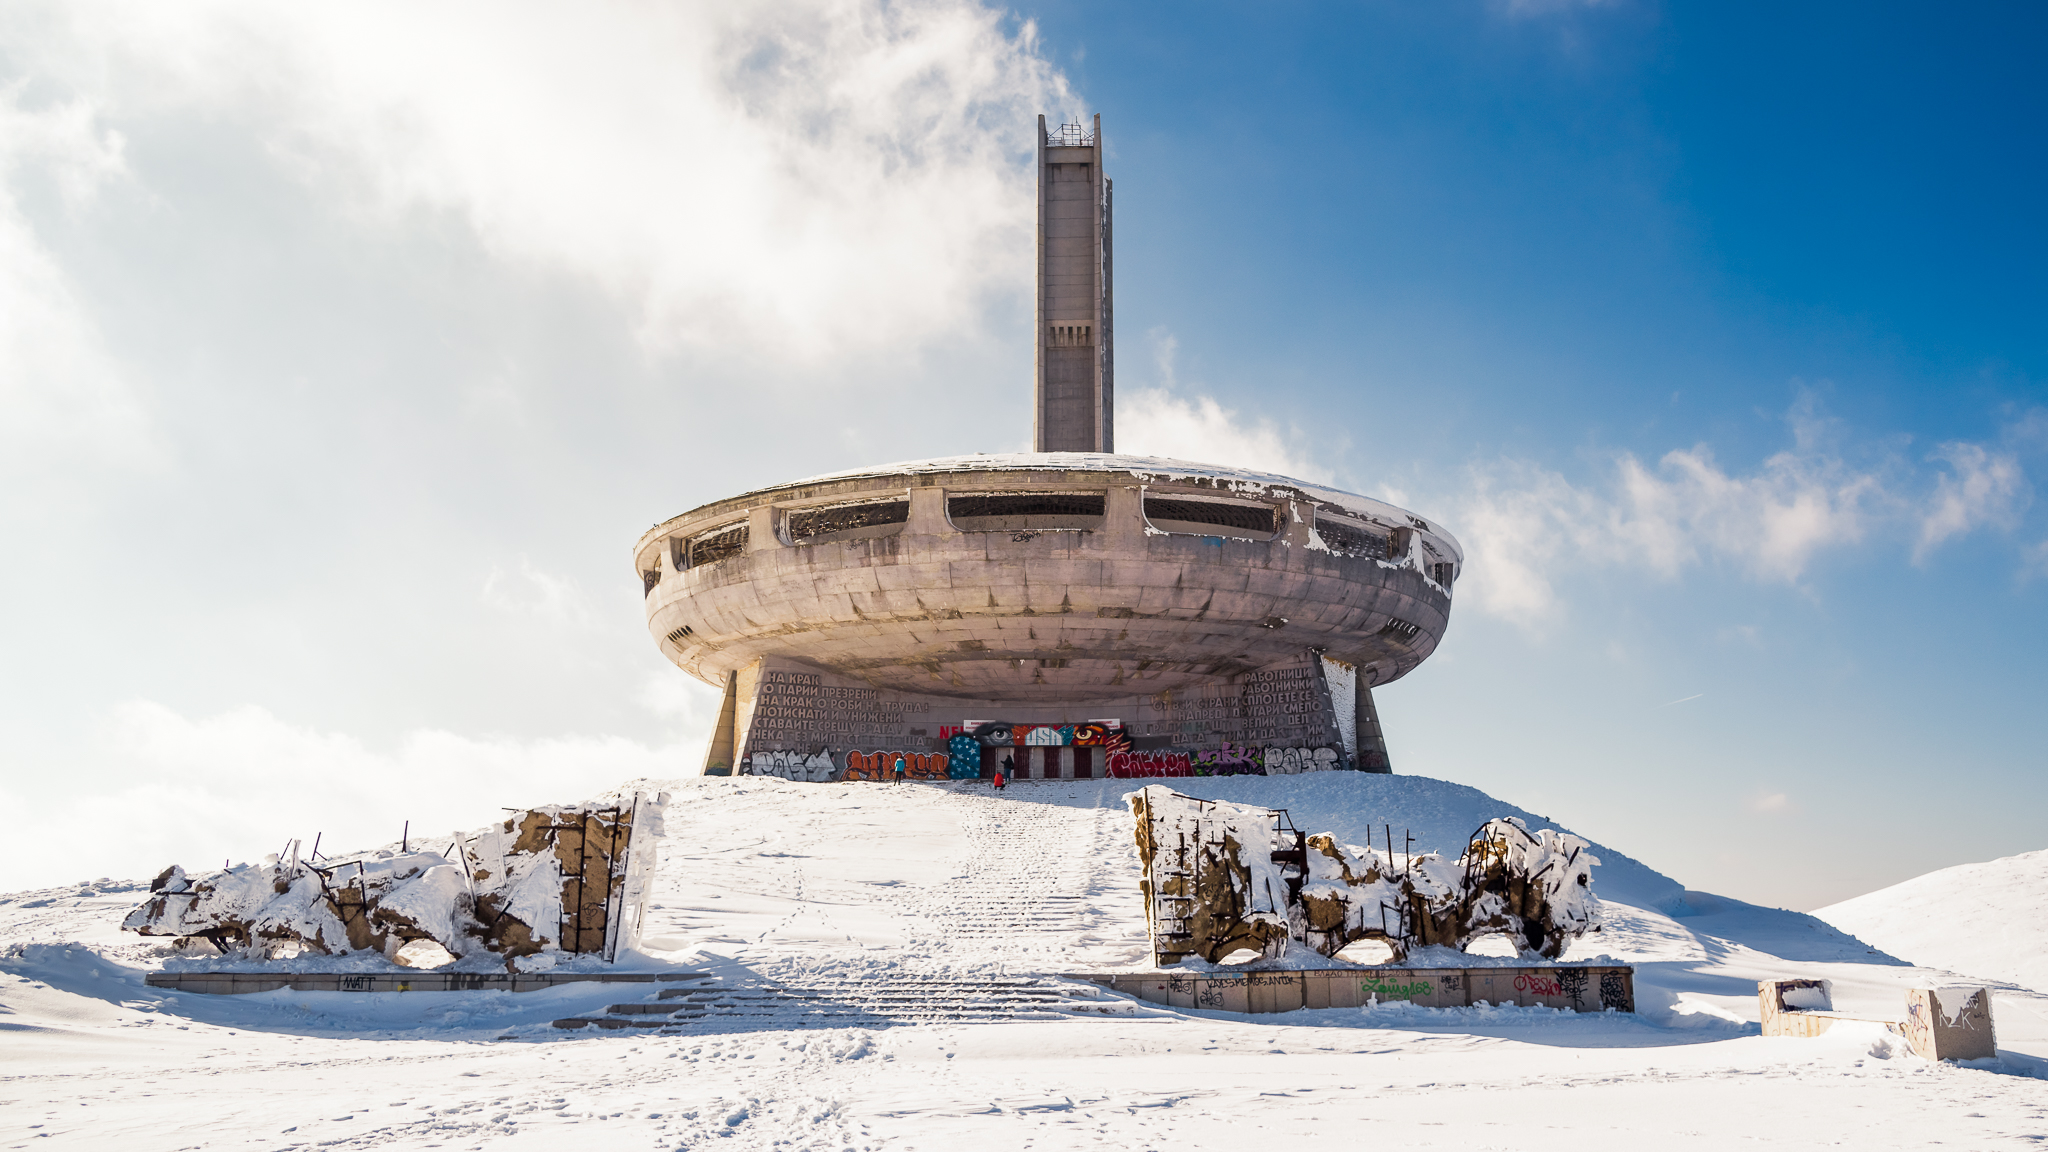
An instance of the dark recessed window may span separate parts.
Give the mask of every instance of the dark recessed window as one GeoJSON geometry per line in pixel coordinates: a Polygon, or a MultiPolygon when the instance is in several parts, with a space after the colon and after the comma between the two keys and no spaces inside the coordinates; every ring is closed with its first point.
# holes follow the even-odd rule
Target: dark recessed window
{"type": "Polygon", "coordinates": [[[694,568],[720,561],[741,553],[746,549],[749,538],[749,525],[743,522],[697,537],[690,542],[689,567],[694,568]]]}
{"type": "Polygon", "coordinates": [[[1145,517],[1156,525],[1166,522],[1181,524],[1207,525],[1269,536],[1276,531],[1276,509],[1265,505],[1244,505],[1153,497],[1147,496],[1144,501],[1145,517]]]}
{"type": "Polygon", "coordinates": [[[1389,552],[1387,535],[1319,516],[1314,525],[1314,530],[1331,552],[1338,555],[1365,557],[1382,560],[1386,559],[1389,552]]]}
{"type": "Polygon", "coordinates": [[[949,516],[956,518],[1051,516],[1071,517],[1075,516],[1100,517],[1104,516],[1105,498],[1101,493],[1032,493],[1016,494],[967,495],[949,497],[947,503],[949,516]]]}
{"type": "Polygon", "coordinates": [[[908,520],[909,504],[908,500],[891,500],[823,508],[791,511],[787,520],[789,537],[793,543],[802,544],[815,538],[837,533],[903,524],[908,520]]]}

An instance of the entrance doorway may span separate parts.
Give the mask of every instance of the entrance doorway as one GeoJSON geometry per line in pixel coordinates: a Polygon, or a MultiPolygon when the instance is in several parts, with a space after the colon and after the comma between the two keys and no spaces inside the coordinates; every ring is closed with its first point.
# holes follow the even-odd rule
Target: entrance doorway
{"type": "Polygon", "coordinates": [[[1014,762],[1013,779],[1030,780],[1091,779],[1102,776],[1102,748],[1090,746],[1006,746],[982,748],[981,775],[983,779],[991,778],[1007,756],[1014,762]]]}

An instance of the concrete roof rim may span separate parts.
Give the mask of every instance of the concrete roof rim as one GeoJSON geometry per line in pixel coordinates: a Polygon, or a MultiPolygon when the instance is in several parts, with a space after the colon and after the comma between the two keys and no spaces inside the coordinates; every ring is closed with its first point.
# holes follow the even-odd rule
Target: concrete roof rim
{"type": "Polygon", "coordinates": [[[632,551],[636,560],[657,539],[674,534],[675,526],[722,505],[732,505],[735,514],[774,494],[806,486],[864,479],[1013,472],[1098,472],[1106,478],[1121,473],[1139,481],[1184,482],[1196,478],[1262,485],[1270,495],[1275,489],[1291,489],[1359,514],[1384,517],[1400,522],[1421,520],[1425,531],[1448,546],[1454,561],[1462,566],[1465,558],[1461,543],[1439,522],[1387,502],[1273,473],[1167,458],[1079,452],[977,454],[898,462],[828,473],[762,487],[701,505],[655,524],[640,537],[632,551]]]}

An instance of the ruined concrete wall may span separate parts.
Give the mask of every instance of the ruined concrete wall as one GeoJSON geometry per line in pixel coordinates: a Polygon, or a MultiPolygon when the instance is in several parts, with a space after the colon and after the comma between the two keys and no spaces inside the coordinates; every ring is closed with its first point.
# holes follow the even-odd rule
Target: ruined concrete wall
{"type": "Polygon", "coordinates": [[[1459,859],[1343,845],[1328,835],[1306,836],[1287,825],[1284,811],[1200,800],[1156,784],[1131,795],[1155,962],[1165,967],[1193,954],[1215,963],[1246,946],[1274,955],[1281,945],[1271,926],[1276,919],[1284,925],[1284,938],[1328,957],[1357,940],[1383,940],[1393,949],[1397,963],[1414,947],[1437,945],[1461,950],[1483,935],[1506,935],[1522,952],[1555,959],[1570,940],[1599,928],[1599,909],[1591,891],[1590,869],[1598,862],[1579,838],[1551,830],[1531,831],[1517,818],[1492,820],[1476,831],[1459,859]]]}
{"type": "Polygon", "coordinates": [[[457,957],[488,951],[511,958],[549,951],[615,956],[636,942],[666,793],[525,810],[479,832],[457,836],[434,850],[385,849],[341,856],[300,857],[296,843],[288,855],[193,876],[174,865],[156,878],[150,898],[126,917],[123,928],[144,935],[204,938],[253,958],[298,951],[326,954],[373,951],[391,954],[410,941],[431,940],[457,957]]]}

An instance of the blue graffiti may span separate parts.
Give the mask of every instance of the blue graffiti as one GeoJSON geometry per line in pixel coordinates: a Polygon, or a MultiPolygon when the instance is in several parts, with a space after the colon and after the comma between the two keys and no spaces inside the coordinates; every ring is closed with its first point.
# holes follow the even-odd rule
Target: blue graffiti
{"type": "Polygon", "coordinates": [[[978,778],[981,770],[981,743],[973,735],[962,733],[950,737],[948,773],[949,777],[957,780],[978,778]]]}

